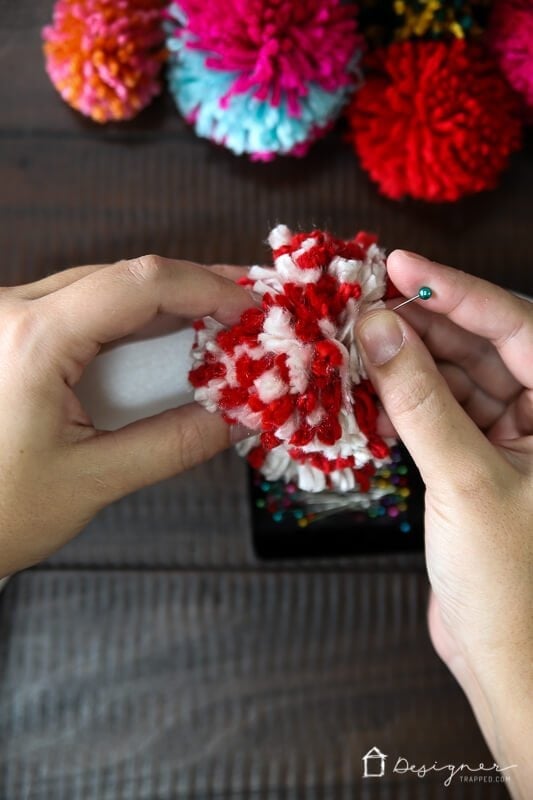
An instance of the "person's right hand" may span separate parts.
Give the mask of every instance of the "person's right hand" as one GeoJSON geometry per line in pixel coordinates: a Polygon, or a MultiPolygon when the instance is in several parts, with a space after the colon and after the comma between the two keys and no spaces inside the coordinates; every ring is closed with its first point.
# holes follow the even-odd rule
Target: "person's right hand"
{"type": "Polygon", "coordinates": [[[434,646],[466,692],[499,765],[518,764],[509,774],[516,797],[526,797],[526,787],[533,785],[533,767],[530,758],[533,735],[533,547],[533,305],[485,281],[398,250],[389,256],[388,267],[392,281],[407,298],[416,295],[421,285],[431,286],[434,296],[422,306],[411,304],[398,313],[377,311],[362,318],[357,333],[368,372],[388,416],[416,462],[426,486],[425,532],[427,567],[433,592],[429,609],[429,625],[434,646]]]}

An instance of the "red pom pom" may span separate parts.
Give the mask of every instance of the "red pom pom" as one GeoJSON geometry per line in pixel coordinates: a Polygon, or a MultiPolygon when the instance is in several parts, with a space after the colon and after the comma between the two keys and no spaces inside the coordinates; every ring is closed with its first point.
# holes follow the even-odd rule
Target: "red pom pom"
{"type": "Polygon", "coordinates": [[[212,411],[218,409],[258,433],[240,443],[237,449],[270,480],[291,480],[303,490],[315,492],[328,488],[343,492],[355,490],[359,481],[367,490],[370,476],[389,454],[388,446],[377,434],[377,396],[367,378],[353,331],[357,320],[366,311],[382,307],[386,280],[385,253],[376,245],[374,236],[362,233],[348,242],[319,231],[294,235],[286,226],[279,225],[270,233],[269,242],[275,254],[274,268],[253,267],[250,272],[254,292],[263,298],[263,306],[247,309],[229,330],[210,317],[197,327],[191,374],[196,400],[212,411]]]}
{"type": "Polygon", "coordinates": [[[451,42],[411,41],[396,43],[378,51],[368,58],[368,77],[347,112],[351,130],[349,135],[364,167],[378,184],[382,194],[397,200],[406,195],[430,201],[453,201],[462,196],[495,187],[499,175],[507,165],[510,154],[521,145],[521,125],[518,101],[486,50],[477,44],[456,40],[451,42]]]}

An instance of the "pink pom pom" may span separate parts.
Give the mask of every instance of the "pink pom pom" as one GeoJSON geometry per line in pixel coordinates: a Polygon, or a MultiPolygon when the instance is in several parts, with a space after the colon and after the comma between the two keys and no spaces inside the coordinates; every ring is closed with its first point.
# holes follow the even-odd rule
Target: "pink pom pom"
{"type": "Polygon", "coordinates": [[[501,68],[512,87],[524,97],[527,106],[533,109],[533,0],[496,0],[492,13],[489,30],[489,40],[499,62],[501,68]]]}

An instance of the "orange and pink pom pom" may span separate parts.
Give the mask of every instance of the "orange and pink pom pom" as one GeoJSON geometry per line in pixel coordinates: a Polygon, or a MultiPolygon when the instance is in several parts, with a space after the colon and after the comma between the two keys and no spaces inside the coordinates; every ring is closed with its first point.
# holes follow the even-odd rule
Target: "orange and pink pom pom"
{"type": "Polygon", "coordinates": [[[55,6],[52,23],[43,30],[44,48],[47,71],[52,82],[66,102],[81,113],[100,123],[130,119],[150,103],[161,90],[160,73],[165,56],[162,17],[164,2],[160,0],[58,0],[55,6]]]}

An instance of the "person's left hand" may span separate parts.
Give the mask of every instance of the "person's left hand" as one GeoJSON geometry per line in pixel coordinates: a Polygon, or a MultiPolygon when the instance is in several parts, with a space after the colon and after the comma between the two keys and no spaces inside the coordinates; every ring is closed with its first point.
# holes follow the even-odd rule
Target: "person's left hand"
{"type": "Polygon", "coordinates": [[[0,577],[42,560],[79,532],[100,509],[130,492],[173,475],[207,459],[230,444],[229,428],[218,415],[212,414],[193,403],[129,425],[115,432],[97,431],[73,391],[85,368],[103,345],[141,329],[160,312],[188,319],[209,315],[226,325],[237,322],[242,312],[254,303],[247,291],[216,272],[188,262],[147,256],[107,266],[87,266],[67,270],[32,284],[0,289],[0,483],[0,577]]]}

